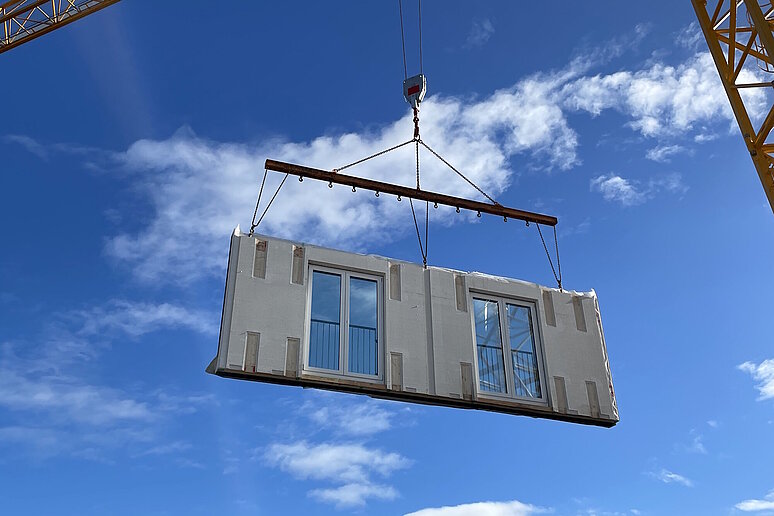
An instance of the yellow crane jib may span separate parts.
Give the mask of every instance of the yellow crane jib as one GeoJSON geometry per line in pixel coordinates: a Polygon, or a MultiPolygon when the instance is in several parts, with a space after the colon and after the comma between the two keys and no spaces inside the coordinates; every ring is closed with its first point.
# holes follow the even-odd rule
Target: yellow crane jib
{"type": "Polygon", "coordinates": [[[700,26],[743,137],[771,207],[774,212],[774,143],[769,138],[774,125],[774,103],[767,97],[768,111],[761,124],[754,124],[740,92],[741,89],[772,88],[774,81],[748,81],[749,74],[741,74],[753,57],[758,62],[757,74],[774,72],[774,36],[771,31],[774,20],[774,8],[770,0],[691,0],[700,26]]]}
{"type": "Polygon", "coordinates": [[[65,25],[118,2],[120,0],[11,0],[0,4],[0,54],[65,25]]]}

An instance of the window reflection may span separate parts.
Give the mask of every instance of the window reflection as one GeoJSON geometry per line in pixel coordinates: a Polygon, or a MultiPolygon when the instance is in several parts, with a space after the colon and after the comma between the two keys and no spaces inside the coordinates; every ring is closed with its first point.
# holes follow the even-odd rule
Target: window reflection
{"type": "Polygon", "coordinates": [[[378,358],[377,325],[378,313],[377,282],[372,280],[350,277],[349,288],[349,333],[348,366],[350,372],[361,374],[376,375],[378,370],[378,358]]]}
{"type": "Polygon", "coordinates": [[[341,275],[318,271],[314,271],[312,281],[312,293],[309,350],[309,365],[312,367],[339,370],[340,328],[341,294],[341,275]]]}
{"type": "Polygon", "coordinates": [[[505,393],[507,391],[502,351],[502,340],[500,327],[499,306],[497,302],[479,299],[473,299],[474,309],[478,366],[480,389],[484,391],[505,393]]]}
{"type": "Polygon", "coordinates": [[[541,392],[535,346],[535,342],[530,308],[522,306],[507,304],[508,332],[510,341],[511,359],[514,377],[514,389],[516,395],[536,398],[541,398],[541,392]]]}

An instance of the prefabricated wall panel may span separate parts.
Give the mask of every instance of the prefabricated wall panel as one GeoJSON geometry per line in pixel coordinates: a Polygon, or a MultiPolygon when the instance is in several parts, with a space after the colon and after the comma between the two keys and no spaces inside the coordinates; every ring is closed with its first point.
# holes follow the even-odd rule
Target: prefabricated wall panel
{"type": "MultiPolygon", "coordinates": [[[[444,406],[501,412],[609,427],[615,425],[619,419],[596,295],[549,288],[518,280],[432,267],[375,256],[350,253],[264,236],[246,236],[236,229],[231,240],[218,354],[206,371],[225,377],[365,394],[373,397],[444,406]],[[357,330],[370,332],[366,375],[351,372],[353,360],[365,360],[356,342],[356,326],[343,314],[339,322],[322,322],[335,329],[325,344],[337,341],[337,348],[325,348],[335,355],[324,367],[310,367],[310,338],[320,347],[319,325],[312,331],[312,275],[314,270],[338,274],[343,283],[350,277],[368,278],[378,297],[378,329],[357,330]],[[526,343],[530,367],[525,367],[519,350],[510,348],[517,342],[526,343]],[[500,326],[492,325],[482,334],[483,320],[496,312],[500,326]],[[476,342],[496,342],[499,334],[500,347],[479,347],[476,342]],[[511,313],[523,318],[512,323],[511,313]],[[484,304],[489,316],[481,316],[484,304]]],[[[341,314],[349,307],[348,291],[342,288],[341,314]]]]}

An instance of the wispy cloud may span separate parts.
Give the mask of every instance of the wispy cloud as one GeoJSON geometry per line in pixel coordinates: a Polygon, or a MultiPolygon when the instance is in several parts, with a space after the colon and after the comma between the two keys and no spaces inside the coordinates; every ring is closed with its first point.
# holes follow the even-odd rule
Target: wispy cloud
{"type": "Polygon", "coordinates": [[[186,451],[193,447],[190,443],[183,441],[176,441],[168,443],[154,446],[141,452],[136,455],[138,457],[147,456],[164,455],[175,454],[186,451]]]}
{"type": "Polygon", "coordinates": [[[743,363],[738,366],[739,370],[749,373],[757,383],[756,387],[760,393],[759,400],[774,398],[774,359],[768,359],[758,364],[749,361],[743,363]]]}
{"type": "Polygon", "coordinates": [[[646,158],[656,162],[667,163],[671,161],[671,156],[675,155],[686,150],[685,148],[679,145],[673,145],[660,145],[650,149],[646,153],[646,158]]]}
{"type": "Polygon", "coordinates": [[[338,395],[332,401],[326,393],[305,402],[299,412],[313,421],[318,428],[330,429],[339,434],[359,437],[366,436],[385,431],[389,429],[396,414],[393,410],[389,409],[389,402],[368,399],[363,401],[342,400],[338,395]]]}
{"type": "Polygon", "coordinates": [[[2,141],[20,145],[29,152],[41,159],[46,160],[48,159],[49,153],[45,146],[29,136],[23,135],[18,135],[10,134],[2,137],[2,141]]]}
{"type": "MultiPolygon", "coordinates": [[[[617,110],[629,118],[628,126],[646,136],[692,137],[691,129],[713,120],[733,120],[711,59],[703,52],[674,67],[658,62],[640,70],[604,75],[584,75],[596,58],[577,58],[561,71],[537,74],[523,78],[512,86],[476,99],[460,99],[435,95],[423,103],[422,122],[429,143],[485,190],[497,196],[515,180],[510,164],[518,157],[537,169],[566,170],[578,165],[578,135],[569,122],[568,112],[581,111],[596,115],[606,110],[617,110]]],[[[271,139],[257,145],[211,141],[185,128],[166,140],[139,140],[116,157],[130,173],[153,207],[150,222],[138,231],[122,232],[108,241],[108,254],[130,265],[138,278],[148,281],[169,281],[184,283],[222,272],[228,235],[237,222],[246,227],[255,202],[255,189],[247,187],[259,180],[265,157],[326,168],[336,167],[405,140],[411,118],[408,114],[369,133],[328,135],[297,143],[271,139]],[[188,228],[187,239],[179,238],[170,230],[184,225],[188,228]],[[191,252],[190,240],[196,240],[196,252],[191,252]]],[[[332,188],[314,181],[288,181],[259,230],[278,236],[362,250],[373,241],[398,237],[395,227],[410,227],[410,216],[402,204],[351,193],[347,188],[332,188]]],[[[373,160],[357,169],[357,174],[390,182],[409,184],[412,178],[401,165],[412,161],[411,149],[406,148],[373,160]]],[[[423,186],[453,195],[468,196],[477,194],[465,182],[452,179],[443,164],[428,158],[423,165],[423,186]]],[[[629,204],[638,204],[650,196],[647,179],[642,186],[619,176],[608,176],[596,181],[610,199],[629,204]]],[[[266,189],[270,192],[278,186],[280,178],[270,174],[266,189]]],[[[469,219],[449,217],[447,223],[469,219]]],[[[668,150],[653,155],[666,156],[668,150]]]]}
{"type": "MultiPolygon", "coordinates": [[[[706,133],[706,127],[726,120],[730,127],[734,119],[710,56],[702,51],[673,66],[655,59],[640,68],[608,74],[592,74],[593,68],[637,44],[649,29],[639,25],[625,41],[612,41],[575,58],[559,70],[533,74],[488,95],[463,99],[434,94],[423,102],[422,122],[427,141],[492,196],[500,195],[518,178],[512,167],[516,161],[534,171],[568,170],[580,164],[578,132],[571,126],[569,115],[581,111],[595,116],[614,110],[624,115],[628,127],[646,137],[675,141],[652,148],[649,157],[663,161],[676,152],[680,138],[689,140],[706,133]]],[[[196,135],[190,128],[183,128],[166,140],[137,140],[124,151],[110,154],[109,161],[123,169],[152,210],[139,229],[123,229],[107,240],[106,253],[131,267],[136,277],[144,281],[185,284],[221,273],[226,256],[228,235],[237,223],[247,228],[255,200],[256,186],[266,157],[331,169],[406,140],[412,114],[407,112],[399,119],[363,133],[330,134],[295,142],[274,138],[255,144],[213,141],[196,135]],[[185,239],[174,232],[178,227],[187,227],[185,239]],[[189,242],[196,241],[195,253],[189,242]]],[[[370,244],[403,236],[395,228],[411,227],[410,215],[404,204],[352,193],[346,188],[329,188],[316,181],[288,181],[259,229],[272,235],[364,251],[370,244]]],[[[403,165],[412,161],[412,150],[407,147],[359,166],[356,174],[389,182],[411,184],[412,178],[403,165]]],[[[652,196],[656,188],[669,191],[669,184],[654,185],[646,178],[640,184],[615,174],[596,182],[611,200],[635,205],[652,196]]],[[[458,180],[436,159],[423,160],[422,184],[425,188],[465,197],[478,195],[465,181],[458,180]]],[[[747,99],[750,112],[758,117],[766,110],[764,93],[752,91],[747,99]]],[[[22,144],[40,154],[41,145],[33,140],[14,136],[22,144]]],[[[441,218],[439,223],[450,224],[472,220],[465,216],[441,218]]],[[[279,175],[269,175],[267,192],[279,185],[279,175]]],[[[479,33],[492,33],[482,19],[479,33]]],[[[56,145],[44,146],[50,152],[56,145]]],[[[755,79],[747,75],[739,80],[755,79]]]]}
{"type": "Polygon", "coordinates": [[[276,443],[269,446],[263,456],[267,464],[278,468],[300,479],[309,479],[329,482],[340,485],[334,488],[315,489],[309,494],[319,500],[332,502],[339,506],[363,506],[368,498],[391,499],[398,495],[393,488],[372,482],[373,475],[386,478],[396,471],[410,466],[412,461],[396,453],[368,447],[358,443],[314,444],[303,440],[294,443],[284,444],[276,443]]]}
{"type": "Polygon", "coordinates": [[[736,509],[746,512],[753,512],[774,510],[774,491],[770,491],[763,499],[750,499],[739,502],[735,506],[736,509]]]}
{"type": "Polygon", "coordinates": [[[81,326],[77,332],[84,336],[101,335],[112,332],[116,332],[133,337],[138,337],[148,333],[165,329],[186,329],[207,335],[217,334],[218,326],[218,314],[199,310],[191,309],[178,305],[167,303],[155,303],[120,300],[112,300],[103,304],[86,309],[69,312],[65,316],[81,320],[81,326]]]}
{"type": "Polygon", "coordinates": [[[495,31],[494,24],[487,18],[482,20],[474,20],[470,31],[467,37],[465,45],[467,48],[471,48],[483,46],[491,37],[495,31]]]}
{"type": "Polygon", "coordinates": [[[369,448],[359,444],[311,444],[305,441],[295,443],[270,445],[265,454],[267,461],[283,470],[303,479],[310,478],[320,480],[328,480],[352,482],[366,478],[372,473],[377,473],[382,476],[388,476],[396,470],[408,467],[412,462],[398,454],[369,448]]]}
{"type": "Polygon", "coordinates": [[[310,496],[320,501],[332,503],[340,508],[349,507],[363,507],[369,499],[384,500],[393,500],[398,496],[398,492],[392,487],[387,485],[364,483],[349,483],[347,484],[333,488],[315,489],[309,492],[310,496]]]}
{"type": "Polygon", "coordinates": [[[407,514],[404,516],[526,516],[551,512],[551,510],[520,502],[516,500],[501,502],[488,501],[434,508],[428,508],[407,514]]]}
{"type": "Polygon", "coordinates": [[[629,180],[617,175],[610,174],[597,176],[590,181],[590,189],[601,193],[604,199],[608,201],[615,201],[625,206],[630,206],[640,204],[645,201],[646,197],[645,193],[641,191],[629,180]]]}
{"type": "Polygon", "coordinates": [[[650,476],[664,483],[674,483],[682,485],[686,487],[693,487],[693,482],[689,479],[681,475],[663,468],[657,472],[653,472],[649,473],[650,476]]]}
{"type": "Polygon", "coordinates": [[[704,443],[704,435],[693,428],[689,433],[690,441],[688,444],[683,444],[676,447],[690,453],[702,454],[706,455],[708,452],[704,443]]]}
{"type": "MultiPolygon", "coordinates": [[[[628,125],[645,136],[678,136],[705,122],[715,119],[724,119],[732,124],[733,116],[718,78],[716,69],[711,57],[707,52],[700,52],[677,66],[656,63],[648,68],[637,71],[622,71],[607,75],[584,77],[565,85],[562,91],[566,106],[572,109],[585,111],[597,115],[608,109],[619,111],[630,118],[628,125]]],[[[755,92],[745,98],[749,110],[756,117],[761,116],[767,109],[765,92],[755,92]]],[[[758,80],[752,72],[743,70],[744,82],[754,82],[758,80]]]]}
{"type": "Polygon", "coordinates": [[[21,342],[7,342],[0,344],[0,414],[6,425],[0,433],[0,446],[13,442],[24,445],[13,448],[17,452],[27,451],[40,458],[62,455],[109,462],[109,453],[124,452],[134,457],[161,453],[164,446],[181,447],[180,443],[172,445],[152,445],[160,430],[168,426],[172,418],[198,411],[206,405],[216,403],[212,396],[193,393],[182,395],[167,389],[156,389],[149,393],[136,386],[129,388],[106,383],[93,371],[94,359],[110,345],[121,339],[131,338],[167,328],[186,328],[210,334],[212,329],[203,322],[204,314],[165,304],[135,303],[124,301],[112,301],[96,307],[54,313],[37,338],[21,342]],[[189,318],[199,318],[191,324],[189,318]]]}
{"type": "Polygon", "coordinates": [[[643,203],[662,192],[675,193],[684,193],[687,189],[683,182],[680,174],[675,173],[649,179],[644,185],[638,181],[627,179],[615,174],[608,174],[598,176],[590,180],[590,190],[601,193],[605,200],[619,203],[624,206],[635,206],[643,203]]]}
{"type": "Polygon", "coordinates": [[[699,50],[699,47],[704,44],[703,40],[704,40],[701,29],[698,23],[694,21],[674,33],[674,40],[676,44],[691,51],[695,51],[699,50]]]}

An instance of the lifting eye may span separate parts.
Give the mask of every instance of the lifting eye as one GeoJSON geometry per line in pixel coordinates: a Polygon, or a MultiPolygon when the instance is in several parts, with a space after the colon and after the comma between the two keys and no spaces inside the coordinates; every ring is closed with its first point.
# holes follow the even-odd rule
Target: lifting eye
{"type": "Polygon", "coordinates": [[[456,207],[456,213],[460,213],[460,208],[458,207],[456,207]]]}
{"type": "Polygon", "coordinates": [[[375,197],[379,197],[380,194],[377,190],[375,193],[375,197]]]}
{"type": "Polygon", "coordinates": [[[299,176],[298,180],[299,182],[303,182],[304,178],[303,180],[303,176],[299,176]]]}
{"type": "Polygon", "coordinates": [[[333,188],[333,183],[331,182],[329,182],[328,185],[329,188],[333,188]]]}
{"type": "Polygon", "coordinates": [[[399,195],[398,194],[397,199],[400,203],[401,199],[401,196],[399,195]]]}

